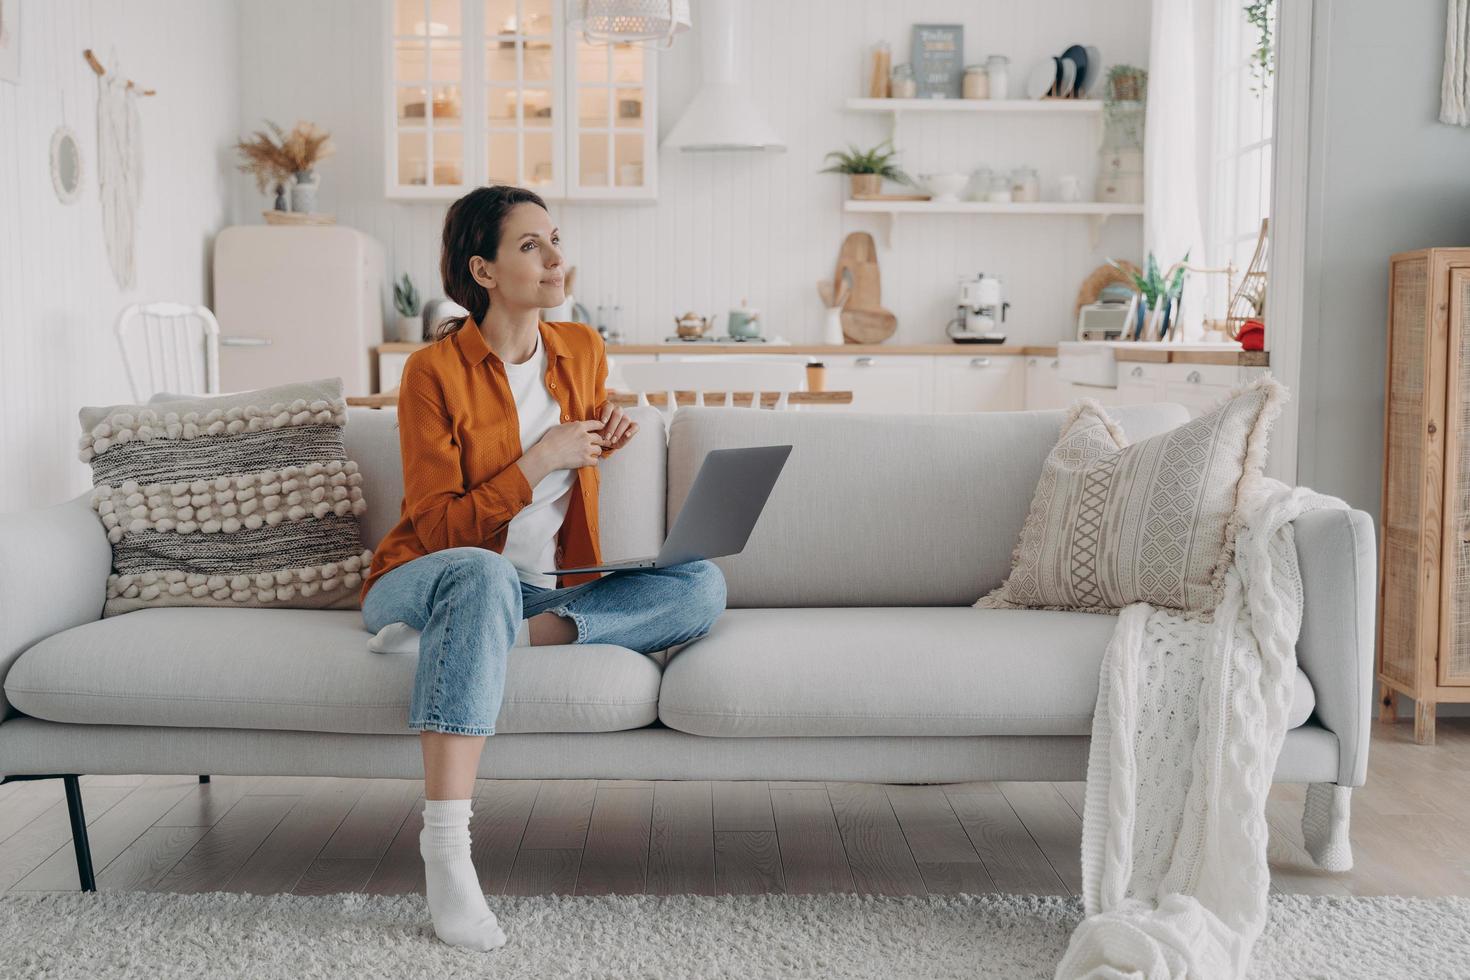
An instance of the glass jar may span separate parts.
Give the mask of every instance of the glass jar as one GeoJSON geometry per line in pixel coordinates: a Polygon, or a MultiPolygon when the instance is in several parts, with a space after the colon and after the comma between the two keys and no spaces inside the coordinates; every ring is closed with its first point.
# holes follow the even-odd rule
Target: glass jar
{"type": "Polygon", "coordinates": [[[917,93],[917,86],[911,66],[907,63],[900,63],[893,67],[891,75],[891,98],[915,98],[917,93]]]}
{"type": "Polygon", "coordinates": [[[1039,178],[1037,170],[1033,167],[1024,165],[1014,169],[1011,174],[1011,184],[1012,200],[1016,202],[1034,202],[1039,201],[1039,178]]]}
{"type": "Polygon", "coordinates": [[[969,194],[969,199],[975,201],[986,201],[989,190],[992,176],[992,169],[986,165],[979,165],[972,170],[969,194]]]}
{"type": "Polygon", "coordinates": [[[967,99],[988,99],[990,90],[988,70],[984,64],[978,63],[966,66],[963,78],[962,91],[963,97],[967,99]]]}
{"type": "Polygon", "coordinates": [[[1009,177],[1003,173],[995,173],[990,179],[989,186],[986,196],[986,200],[991,203],[1008,203],[1012,201],[1012,186],[1009,177]]]}
{"type": "Polygon", "coordinates": [[[1004,99],[1008,98],[1007,90],[1008,86],[1008,69],[1009,59],[1002,55],[990,55],[986,62],[989,90],[989,99],[1004,99]]]}

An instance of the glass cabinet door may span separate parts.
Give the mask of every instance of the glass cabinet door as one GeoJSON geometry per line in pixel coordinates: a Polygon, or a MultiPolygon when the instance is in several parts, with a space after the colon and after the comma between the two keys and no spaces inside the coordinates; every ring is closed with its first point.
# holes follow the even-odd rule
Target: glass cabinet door
{"type": "Polygon", "coordinates": [[[477,185],[512,184],[532,189],[548,199],[653,200],[657,194],[656,50],[636,45],[585,44],[579,31],[567,27],[566,0],[381,0],[385,66],[385,185],[388,198],[452,200],[477,185]]]}
{"type": "Polygon", "coordinates": [[[633,44],[587,44],[578,30],[567,32],[569,108],[575,115],[570,130],[568,171],[571,179],[569,197],[634,198],[652,196],[656,166],[655,127],[646,94],[654,91],[656,56],[649,49],[633,44]]]}
{"type": "Polygon", "coordinates": [[[466,70],[462,0],[393,0],[391,6],[390,67],[392,90],[388,185],[398,195],[433,196],[436,188],[462,189],[468,186],[464,95],[466,70]]]}
{"type": "Polygon", "coordinates": [[[519,185],[549,196],[560,196],[562,181],[559,164],[563,139],[560,102],[561,48],[553,42],[560,29],[559,5],[547,0],[484,0],[486,149],[484,173],[479,176],[482,183],[519,185]]]}

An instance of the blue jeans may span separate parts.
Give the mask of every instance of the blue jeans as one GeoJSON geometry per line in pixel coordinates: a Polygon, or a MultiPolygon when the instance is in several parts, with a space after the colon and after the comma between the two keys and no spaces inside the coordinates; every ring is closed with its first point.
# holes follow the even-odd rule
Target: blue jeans
{"type": "Polygon", "coordinates": [[[705,636],[725,607],[726,587],[722,571],[710,560],[697,560],[661,569],[633,569],[614,572],[580,585],[555,589],[523,583],[511,561],[498,552],[474,546],[452,547],[415,558],[386,572],[369,590],[362,607],[364,626],[373,634],[392,622],[402,622],[421,632],[419,656],[410,706],[409,729],[492,736],[501,706],[507,657],[522,621],[548,610],[573,620],[577,630],[576,643],[608,643],[647,654],[705,636]]]}

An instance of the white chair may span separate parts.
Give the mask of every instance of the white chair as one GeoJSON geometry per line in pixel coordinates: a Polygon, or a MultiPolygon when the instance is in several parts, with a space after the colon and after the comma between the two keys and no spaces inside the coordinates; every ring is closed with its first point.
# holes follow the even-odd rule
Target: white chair
{"type": "Polygon", "coordinates": [[[202,305],[156,302],[133,304],[123,309],[116,320],[115,331],[128,381],[135,401],[141,403],[160,390],[185,394],[219,394],[219,324],[210,310],[202,305]]]}
{"type": "Polygon", "coordinates": [[[677,410],[675,391],[689,390],[695,393],[695,405],[705,406],[704,391],[720,391],[724,393],[723,406],[736,407],[732,392],[754,392],[748,407],[759,409],[763,392],[779,393],[773,410],[799,410],[801,406],[791,404],[788,398],[789,392],[806,390],[806,369],[804,363],[747,361],[700,360],[622,364],[619,371],[622,385],[615,385],[613,364],[609,365],[609,386],[637,393],[639,406],[653,404],[648,397],[649,392],[662,392],[664,404],[656,407],[666,415],[671,415],[677,410]]]}

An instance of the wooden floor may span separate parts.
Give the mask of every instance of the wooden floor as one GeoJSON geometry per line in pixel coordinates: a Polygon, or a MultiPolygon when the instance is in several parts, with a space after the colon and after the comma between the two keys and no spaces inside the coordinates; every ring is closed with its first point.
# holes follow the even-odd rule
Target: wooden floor
{"type": "MultiPolygon", "coordinates": [[[[479,781],[471,830],[475,862],[487,894],[858,892],[889,894],[980,892],[1076,894],[1080,887],[1079,853],[1083,784],[1002,782],[913,786],[827,782],[715,782],[587,780],[479,781]]],[[[421,891],[422,781],[216,776],[206,785],[193,776],[90,776],[81,780],[98,889],[316,894],[347,891],[390,894],[421,891]]],[[[1335,894],[1470,895],[1470,719],[1443,719],[1435,747],[1416,746],[1408,723],[1375,726],[1368,784],[1353,793],[1352,832],[1356,867],[1345,875],[1316,872],[1300,847],[1301,786],[1276,786],[1268,803],[1274,890],[1335,894]]],[[[76,889],[77,878],[61,781],[43,780],[0,785],[0,892],[76,889]]]]}

